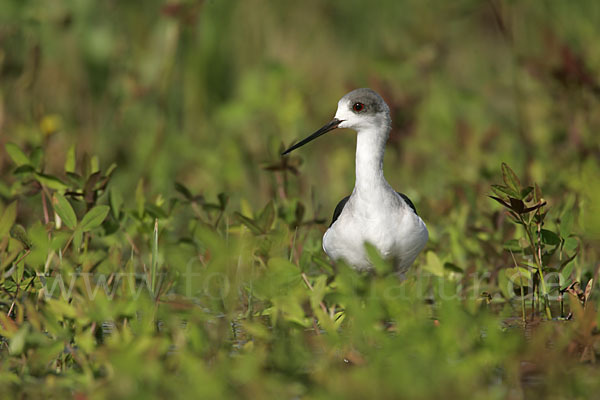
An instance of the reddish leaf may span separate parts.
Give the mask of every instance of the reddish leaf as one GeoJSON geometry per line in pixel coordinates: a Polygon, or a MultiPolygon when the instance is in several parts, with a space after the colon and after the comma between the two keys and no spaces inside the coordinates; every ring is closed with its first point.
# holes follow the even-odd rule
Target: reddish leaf
{"type": "Polygon", "coordinates": [[[523,201],[521,200],[510,197],[511,198],[509,198],[512,210],[520,214],[524,212],[525,208],[525,205],[523,201]]]}

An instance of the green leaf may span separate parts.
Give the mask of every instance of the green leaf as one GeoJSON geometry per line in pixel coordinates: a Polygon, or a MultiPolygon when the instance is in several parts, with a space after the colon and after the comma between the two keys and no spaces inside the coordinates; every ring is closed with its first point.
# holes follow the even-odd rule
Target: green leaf
{"type": "Polygon", "coordinates": [[[85,232],[89,231],[101,225],[110,210],[110,207],[103,205],[102,205],[91,208],[82,219],[81,224],[81,231],[85,232]]]}
{"type": "Polygon", "coordinates": [[[522,251],[522,247],[518,240],[516,239],[512,239],[507,241],[503,244],[503,248],[510,251],[514,252],[518,252],[522,251]]]}
{"type": "Polygon", "coordinates": [[[16,168],[13,172],[14,175],[18,175],[27,174],[35,172],[35,168],[33,166],[26,164],[28,165],[22,165],[16,168]]]}
{"type": "Polygon", "coordinates": [[[77,224],[77,220],[76,215],[71,205],[67,199],[63,196],[57,193],[55,193],[52,199],[52,203],[55,211],[67,227],[73,230],[77,224]]]}
{"type": "Polygon", "coordinates": [[[273,201],[271,199],[266,205],[258,217],[255,221],[261,228],[262,232],[268,232],[270,229],[273,222],[275,218],[275,209],[273,201]]]}
{"type": "Polygon", "coordinates": [[[503,197],[504,195],[505,194],[503,189],[505,188],[504,186],[495,184],[493,184],[492,183],[491,188],[495,195],[499,197],[503,197]]]}
{"type": "Polygon", "coordinates": [[[100,164],[99,159],[97,155],[95,155],[91,157],[90,162],[90,174],[93,174],[100,171],[100,167],[99,166],[100,164]]]}
{"type": "Polygon", "coordinates": [[[591,294],[591,293],[593,286],[594,279],[593,278],[589,280],[586,286],[585,292],[584,297],[585,295],[585,302],[586,304],[588,300],[591,294]]]}
{"type": "Polygon", "coordinates": [[[65,169],[65,172],[75,173],[76,161],[76,157],[75,146],[73,143],[67,152],[64,169],[65,169]]]}
{"type": "Polygon", "coordinates": [[[369,259],[372,264],[374,269],[378,274],[383,276],[391,272],[392,268],[392,264],[389,262],[383,259],[381,255],[375,246],[370,243],[366,242],[365,241],[364,246],[369,259]]]}
{"type": "Polygon", "coordinates": [[[6,151],[13,161],[17,166],[31,164],[30,160],[23,152],[18,146],[12,143],[6,143],[5,147],[6,151]]]}
{"type": "Polygon", "coordinates": [[[302,279],[297,266],[283,258],[274,257],[268,260],[268,267],[264,273],[255,283],[255,292],[258,297],[263,299],[272,298],[276,296],[288,297],[293,288],[301,285],[302,279]]]}
{"type": "Polygon", "coordinates": [[[112,163],[108,168],[105,173],[106,178],[107,177],[110,177],[114,171],[117,167],[117,165],[116,163],[112,163]]]}
{"type": "Polygon", "coordinates": [[[570,254],[574,253],[577,249],[579,245],[579,243],[576,237],[569,237],[565,239],[563,246],[564,251],[565,251],[569,254],[570,254]]]}
{"type": "Polygon", "coordinates": [[[502,294],[506,299],[510,299],[514,297],[514,292],[509,291],[509,281],[506,275],[506,269],[501,269],[498,273],[498,287],[499,287],[502,294]]]}
{"type": "Polygon", "coordinates": [[[545,244],[553,246],[560,244],[561,241],[559,236],[555,233],[549,230],[545,229],[541,229],[541,233],[542,241],[545,244]]]}
{"type": "Polygon", "coordinates": [[[332,276],[334,275],[334,271],[332,268],[331,264],[324,257],[317,253],[318,254],[313,254],[310,260],[315,263],[318,267],[328,275],[332,276]]]}
{"type": "Polygon", "coordinates": [[[143,217],[144,211],[145,198],[144,195],[144,186],[143,179],[140,179],[137,185],[135,195],[138,217],[141,218],[143,217]]]}
{"type": "Polygon", "coordinates": [[[81,246],[83,239],[83,232],[81,226],[77,226],[74,232],[73,233],[73,244],[75,249],[78,250],[81,246]]]}
{"type": "Polygon", "coordinates": [[[9,233],[11,228],[14,223],[16,219],[16,200],[10,204],[10,205],[6,207],[0,219],[0,240],[9,233]]]}
{"type": "Polygon", "coordinates": [[[559,278],[560,280],[559,282],[561,287],[567,286],[566,285],[573,270],[575,263],[568,263],[560,272],[559,278]]]}
{"type": "Polygon", "coordinates": [[[35,175],[37,180],[43,185],[49,188],[56,190],[63,190],[67,189],[67,185],[66,185],[58,178],[54,176],[40,173],[36,173],[35,175]]]}
{"type": "Polygon", "coordinates": [[[27,336],[29,332],[29,324],[24,324],[15,335],[11,338],[9,346],[9,354],[14,355],[18,355],[22,353],[25,346],[27,336]]]}
{"type": "Polygon", "coordinates": [[[109,194],[109,199],[113,214],[113,215],[117,220],[119,217],[121,207],[123,204],[124,200],[120,192],[116,188],[112,187],[111,188],[109,194]]]}
{"type": "Polygon", "coordinates": [[[522,200],[526,200],[532,193],[534,189],[532,186],[529,186],[521,190],[521,198],[522,200]]]}
{"type": "Polygon", "coordinates": [[[7,182],[0,180],[0,197],[3,197],[7,198],[13,195],[13,190],[11,186],[15,186],[13,185],[8,185],[7,182]]]}
{"type": "Polygon", "coordinates": [[[572,210],[569,210],[565,212],[561,218],[559,228],[560,236],[564,239],[568,238],[568,237],[571,233],[573,225],[574,220],[572,210]]]}
{"type": "Polygon", "coordinates": [[[518,193],[512,189],[506,186],[493,184],[495,185],[491,185],[492,190],[498,197],[502,197],[505,195],[507,195],[511,197],[519,197],[518,193]]]}
{"type": "Polygon", "coordinates": [[[16,224],[10,229],[10,236],[22,243],[24,247],[28,249],[31,248],[31,241],[28,236],[26,231],[22,225],[16,224]]]}
{"type": "Polygon", "coordinates": [[[77,187],[82,187],[84,183],[83,178],[79,175],[77,173],[71,172],[66,172],[66,175],[71,184],[77,187]]]}
{"type": "Polygon", "coordinates": [[[53,232],[52,235],[52,239],[50,243],[50,248],[55,251],[57,251],[60,249],[64,248],[69,239],[72,234],[66,231],[59,231],[57,232],[53,232]]]}
{"type": "Polygon", "coordinates": [[[437,254],[432,251],[428,251],[426,255],[426,262],[422,269],[424,269],[432,274],[440,277],[444,276],[444,267],[437,254]]]}
{"type": "Polygon", "coordinates": [[[567,253],[567,258],[561,261],[560,268],[565,268],[565,266],[569,265],[577,256],[578,255],[578,251],[575,251],[572,256],[569,257],[567,253]]]}
{"type": "Polygon", "coordinates": [[[150,203],[149,203],[145,205],[145,211],[146,213],[154,218],[164,219],[168,218],[168,213],[166,212],[160,207],[154,204],[150,203]]]}
{"type": "Polygon", "coordinates": [[[444,268],[449,271],[456,273],[461,273],[461,274],[465,271],[455,264],[449,262],[445,262],[447,263],[444,263],[444,268]]]}
{"type": "Polygon", "coordinates": [[[53,314],[57,316],[61,319],[65,318],[65,317],[73,319],[77,318],[77,311],[75,307],[67,301],[63,299],[47,299],[48,308],[53,314]]]}
{"type": "Polygon", "coordinates": [[[254,220],[244,216],[240,213],[235,211],[234,215],[242,224],[249,228],[251,232],[257,235],[262,234],[264,233],[254,220]]]}
{"type": "Polygon", "coordinates": [[[502,163],[501,167],[504,181],[507,186],[518,194],[520,194],[520,188],[521,184],[518,178],[514,172],[506,163],[502,163]]]}
{"type": "Polygon", "coordinates": [[[44,156],[43,150],[40,146],[36,146],[31,152],[29,156],[30,161],[32,166],[37,169],[41,169],[43,162],[43,154],[44,156]]]}
{"type": "Polygon", "coordinates": [[[185,200],[191,201],[193,200],[193,196],[190,190],[184,185],[178,182],[175,182],[174,187],[175,185],[175,190],[181,194],[187,199],[185,200]]]}
{"type": "Polygon", "coordinates": [[[532,281],[532,276],[531,272],[527,269],[522,267],[517,267],[511,268],[506,269],[506,277],[517,286],[521,286],[525,287],[530,286],[530,282],[532,281]]]}

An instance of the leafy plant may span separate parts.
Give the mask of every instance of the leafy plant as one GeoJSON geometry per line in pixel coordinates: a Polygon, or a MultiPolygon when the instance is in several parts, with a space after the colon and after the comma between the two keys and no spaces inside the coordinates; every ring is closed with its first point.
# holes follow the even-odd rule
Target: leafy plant
{"type": "MultiPolygon", "coordinates": [[[[573,249],[570,234],[572,221],[571,210],[566,212],[560,229],[556,232],[543,228],[548,213],[546,209],[547,203],[543,198],[541,190],[538,185],[523,187],[520,180],[514,172],[505,162],[501,166],[504,185],[492,185],[492,190],[496,196],[489,196],[506,208],[511,221],[520,226],[524,232],[525,246],[521,246],[522,241],[513,238],[504,245],[511,253],[520,252],[524,256],[519,263],[515,259],[515,267],[504,272],[509,275],[514,283],[521,288],[521,295],[523,307],[522,316],[525,320],[523,288],[533,281],[533,291],[543,303],[545,314],[548,319],[552,318],[549,296],[548,280],[543,277],[545,273],[557,271],[561,274],[560,284],[564,284],[572,270],[566,266],[573,261],[577,254],[577,249],[573,249]],[[567,240],[571,241],[568,246],[571,254],[561,261],[558,268],[553,268],[549,265],[552,256],[558,251],[562,251],[567,240]]],[[[535,295],[531,305],[535,308],[535,295]]]]}
{"type": "Polygon", "coordinates": [[[535,3],[498,1],[430,2],[385,0],[372,7],[352,7],[346,2],[187,1],[183,2],[78,2],[57,0],[48,8],[36,2],[0,2],[0,380],[2,398],[316,398],[493,398],[590,398],[600,391],[596,365],[600,349],[597,299],[600,226],[600,169],[598,162],[599,107],[597,1],[535,3]],[[377,272],[365,275],[326,258],[321,239],[337,202],[353,190],[355,136],[340,131],[289,157],[280,158],[282,146],[314,130],[335,111],[335,101],[349,89],[366,86],[379,91],[391,109],[392,128],[385,155],[385,179],[412,199],[431,233],[428,246],[401,284],[371,248],[377,272]],[[489,193],[500,162],[520,166],[544,189],[542,206],[542,196],[506,168],[499,193],[489,193]],[[489,207],[488,193],[504,201],[501,207],[489,207]],[[553,319],[545,317],[548,302],[553,319]]]}

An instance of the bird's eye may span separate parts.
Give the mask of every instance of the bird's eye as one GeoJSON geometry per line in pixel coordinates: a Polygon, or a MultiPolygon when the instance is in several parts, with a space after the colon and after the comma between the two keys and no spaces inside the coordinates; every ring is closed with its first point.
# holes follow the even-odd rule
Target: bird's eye
{"type": "Polygon", "coordinates": [[[364,108],[364,104],[359,102],[358,102],[353,105],[353,110],[357,112],[359,112],[363,110],[364,108]]]}

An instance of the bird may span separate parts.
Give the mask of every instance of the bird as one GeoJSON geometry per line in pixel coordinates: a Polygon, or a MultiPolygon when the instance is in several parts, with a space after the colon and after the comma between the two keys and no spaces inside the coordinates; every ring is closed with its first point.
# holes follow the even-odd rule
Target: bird
{"type": "Polygon", "coordinates": [[[357,135],[355,169],[355,184],[352,193],[341,200],[335,208],[331,224],[323,236],[323,249],[328,256],[335,261],[342,260],[357,271],[374,272],[373,262],[368,257],[365,242],[374,246],[383,258],[391,262],[395,273],[403,281],[406,273],[428,241],[429,234],[426,225],[419,215],[412,201],[405,195],[394,190],[384,177],[383,168],[384,151],[391,129],[390,109],[382,97],[370,88],[359,88],[348,93],[339,100],[334,118],[314,133],[285,150],[282,156],[337,128],[348,128],[355,131],[357,135]]]}

